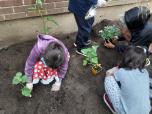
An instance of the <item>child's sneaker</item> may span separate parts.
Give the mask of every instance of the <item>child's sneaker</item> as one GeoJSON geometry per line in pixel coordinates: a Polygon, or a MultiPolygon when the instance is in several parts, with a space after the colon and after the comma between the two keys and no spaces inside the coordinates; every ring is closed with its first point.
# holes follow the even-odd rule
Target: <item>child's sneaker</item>
{"type": "MultiPolygon", "coordinates": [[[[85,45],[87,46],[91,45],[92,41],[90,40],[88,40],[85,45]]],[[[77,43],[76,42],[73,44],[75,48],[76,46],[77,48],[77,43]]]]}
{"type": "Polygon", "coordinates": [[[109,99],[108,95],[106,93],[103,95],[103,99],[105,103],[113,114],[117,114],[116,113],[112,104],[109,99]]]}
{"type": "Polygon", "coordinates": [[[76,52],[77,54],[81,55],[85,56],[84,55],[81,51],[81,49],[77,49],[76,52]]]}
{"type": "Polygon", "coordinates": [[[73,47],[77,47],[77,44],[76,43],[72,44],[75,46],[73,47]]]}

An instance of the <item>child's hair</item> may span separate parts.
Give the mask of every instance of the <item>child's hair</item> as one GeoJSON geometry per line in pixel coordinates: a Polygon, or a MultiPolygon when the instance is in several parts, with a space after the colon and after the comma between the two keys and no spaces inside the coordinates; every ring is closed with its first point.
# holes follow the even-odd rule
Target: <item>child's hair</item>
{"type": "Polygon", "coordinates": [[[143,6],[138,6],[140,7],[134,7],[129,10],[125,12],[124,19],[126,26],[127,24],[128,29],[132,31],[136,30],[140,28],[140,29],[144,29],[143,28],[146,24],[150,18],[151,14],[150,15],[150,11],[147,7],[143,6]]]}
{"type": "Polygon", "coordinates": [[[134,69],[139,68],[140,72],[145,66],[146,60],[146,53],[145,53],[143,48],[138,46],[130,46],[129,48],[128,46],[128,50],[127,48],[122,59],[122,61],[119,67],[122,68],[124,68],[130,70],[134,69]]]}
{"type": "Polygon", "coordinates": [[[62,63],[63,65],[64,59],[64,51],[63,47],[59,44],[55,42],[51,43],[50,43],[46,49],[44,55],[43,55],[45,63],[46,63],[46,65],[53,69],[57,69],[62,63]]]}

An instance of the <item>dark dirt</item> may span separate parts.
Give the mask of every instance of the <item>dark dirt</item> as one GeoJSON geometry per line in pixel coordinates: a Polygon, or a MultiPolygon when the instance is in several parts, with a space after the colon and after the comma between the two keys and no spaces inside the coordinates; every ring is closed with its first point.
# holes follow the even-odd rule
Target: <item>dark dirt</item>
{"type": "Polygon", "coordinates": [[[66,77],[59,92],[50,92],[51,86],[52,85],[46,86],[39,84],[35,86],[33,91],[32,98],[26,98],[20,95],[20,88],[11,84],[14,74],[19,71],[24,71],[24,67],[25,61],[35,41],[30,41],[10,46],[8,49],[4,49],[0,51],[0,114],[111,114],[111,113],[104,103],[102,97],[104,93],[104,87],[103,83],[105,74],[105,70],[112,67],[116,65],[121,55],[112,50],[104,48],[100,40],[92,38],[97,42],[100,46],[98,50],[99,60],[104,68],[105,69],[96,76],[91,75],[90,67],[82,67],[82,56],[76,54],[75,49],[73,45],[75,38],[75,34],[65,36],[60,36],[61,39],[69,49],[71,56],[69,67],[66,77]]]}

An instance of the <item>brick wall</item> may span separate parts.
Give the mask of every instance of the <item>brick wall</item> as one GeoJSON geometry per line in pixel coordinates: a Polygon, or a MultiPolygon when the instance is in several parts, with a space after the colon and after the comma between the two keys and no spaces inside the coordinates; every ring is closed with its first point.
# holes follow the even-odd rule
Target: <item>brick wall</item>
{"type": "MultiPolygon", "coordinates": [[[[35,0],[0,0],[0,21],[10,20],[14,19],[25,18],[29,17],[38,16],[37,12],[33,11],[30,11],[29,8],[31,8],[32,4],[34,4],[35,0]]],[[[68,0],[45,0],[45,2],[43,6],[43,7],[47,9],[44,13],[46,15],[52,14],[56,14],[68,12],[67,5],[68,7],[68,0]]]]}

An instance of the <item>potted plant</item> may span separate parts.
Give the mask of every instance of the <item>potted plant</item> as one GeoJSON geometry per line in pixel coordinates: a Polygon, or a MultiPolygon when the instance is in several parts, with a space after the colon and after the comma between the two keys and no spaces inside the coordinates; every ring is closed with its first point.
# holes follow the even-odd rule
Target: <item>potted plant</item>
{"type": "Polygon", "coordinates": [[[118,39],[119,34],[120,36],[120,32],[119,28],[118,28],[114,25],[112,26],[105,26],[104,29],[99,31],[99,37],[106,41],[107,43],[108,41],[112,42],[117,39],[118,39]]]}
{"type": "Polygon", "coordinates": [[[92,74],[95,75],[101,71],[102,69],[101,64],[98,63],[98,59],[96,51],[98,47],[99,46],[91,46],[93,47],[82,49],[81,52],[83,53],[84,57],[83,62],[83,66],[86,66],[87,64],[91,64],[92,70],[92,74]]]}
{"type": "Polygon", "coordinates": [[[21,72],[17,72],[15,76],[13,77],[12,84],[15,85],[21,85],[22,86],[21,93],[22,95],[27,97],[31,97],[31,94],[32,90],[28,88],[27,88],[25,84],[27,83],[27,76],[22,74],[21,72]]]}

